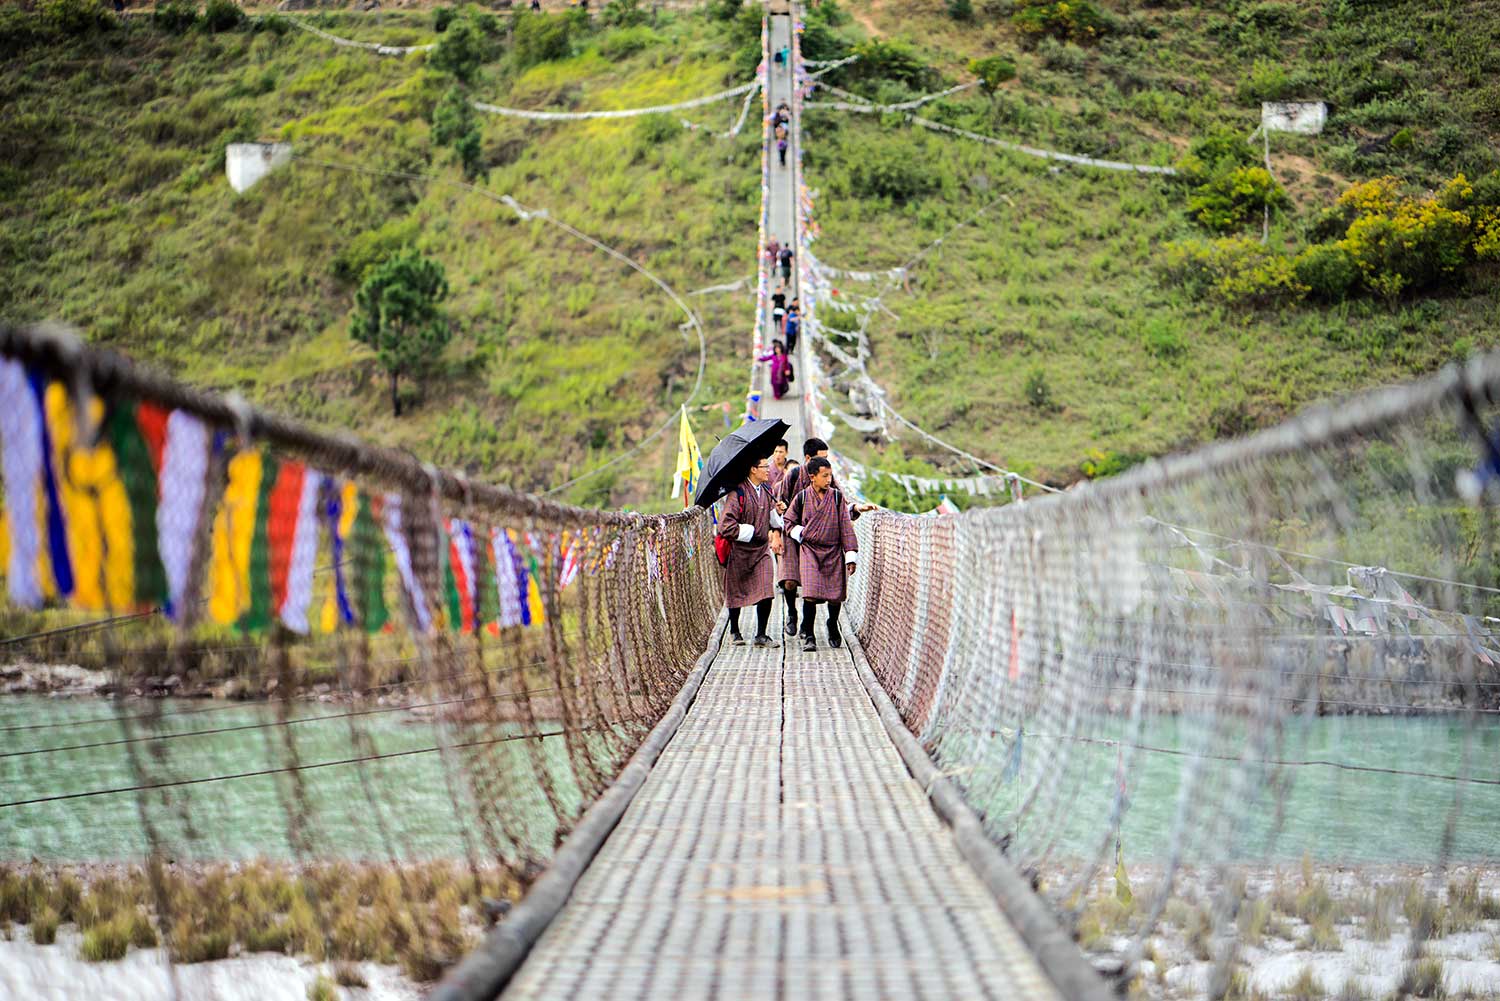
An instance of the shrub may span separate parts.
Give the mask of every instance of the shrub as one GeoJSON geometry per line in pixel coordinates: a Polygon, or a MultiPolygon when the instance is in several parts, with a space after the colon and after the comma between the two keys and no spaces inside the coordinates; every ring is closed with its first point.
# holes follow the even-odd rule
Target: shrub
{"type": "Polygon", "coordinates": [[[434,10],[434,29],[436,33],[441,33],[445,32],[457,14],[456,9],[450,6],[439,7],[434,10]]]}
{"type": "Polygon", "coordinates": [[[85,931],[80,951],[82,958],[91,962],[118,960],[126,955],[130,941],[132,920],[129,915],[119,915],[112,919],[98,924],[85,931]]]}
{"type": "Polygon", "coordinates": [[[1017,74],[1016,66],[1013,62],[997,55],[973,59],[968,65],[969,71],[979,78],[982,91],[992,96],[1001,84],[1015,78],[1017,74]]]}
{"type": "Polygon", "coordinates": [[[1415,143],[1415,139],[1412,130],[1408,127],[1403,127],[1396,132],[1390,139],[1389,145],[1392,150],[1399,151],[1403,151],[1411,149],[1415,143]]]}
{"type": "Polygon", "coordinates": [[[442,146],[451,146],[464,134],[472,130],[475,126],[476,114],[473,107],[462,88],[456,85],[447,90],[434,108],[431,123],[432,128],[431,135],[433,142],[442,146]]]}
{"type": "Polygon", "coordinates": [[[739,15],[743,0],[712,0],[706,6],[705,11],[709,19],[724,22],[732,21],[739,15]]]}
{"type": "Polygon", "coordinates": [[[1284,100],[1293,97],[1302,85],[1301,81],[1289,74],[1280,61],[1267,59],[1256,59],[1250,72],[1241,83],[1238,89],[1239,99],[1245,103],[1284,100]]]}
{"type": "Polygon", "coordinates": [[[895,204],[902,204],[935,190],[939,183],[937,175],[929,168],[925,157],[914,155],[918,152],[906,144],[884,143],[867,147],[862,154],[849,162],[848,171],[851,188],[855,194],[863,197],[890,198],[895,204]]]}
{"type": "Polygon", "coordinates": [[[153,13],[153,23],[159,28],[170,33],[179,34],[188,30],[197,22],[198,16],[196,3],[192,0],[165,0],[158,4],[153,13]]]}
{"type": "Polygon", "coordinates": [[[1344,240],[1339,243],[1359,267],[1365,286],[1392,301],[1406,291],[1428,288],[1461,269],[1470,245],[1468,215],[1440,206],[1432,199],[1409,199],[1398,205],[1393,212],[1365,214],[1351,223],[1344,240]]]}
{"type": "Polygon", "coordinates": [[[1186,352],[1186,344],[1176,326],[1169,320],[1162,317],[1157,317],[1148,321],[1142,331],[1143,344],[1148,353],[1161,360],[1172,360],[1186,352]]]}
{"type": "Polygon", "coordinates": [[[1220,128],[1196,139],[1191,143],[1188,155],[1181,160],[1180,168],[1194,178],[1206,178],[1241,167],[1255,166],[1259,161],[1252,147],[1241,134],[1231,130],[1220,128]]]}
{"type": "Polygon", "coordinates": [[[1028,373],[1024,385],[1024,393],[1028,403],[1033,407],[1040,410],[1051,410],[1055,407],[1050,386],[1047,380],[1045,371],[1040,367],[1035,367],[1028,373]]]}
{"type": "Polygon", "coordinates": [[[1035,38],[1048,37],[1082,43],[1093,42],[1107,34],[1110,26],[1104,14],[1092,0],[1021,0],[1019,8],[1012,16],[1012,22],[1023,35],[1035,38]]]}
{"type": "Polygon", "coordinates": [[[1298,280],[1289,257],[1242,236],[1208,241],[1189,241],[1168,243],[1162,273],[1167,281],[1181,286],[1194,296],[1219,298],[1229,302],[1260,306],[1299,300],[1309,289],[1298,280]]]}
{"type": "Polygon", "coordinates": [[[1297,281],[1307,286],[1312,297],[1328,302],[1343,301],[1355,287],[1360,279],[1360,270],[1356,262],[1342,246],[1335,244],[1315,244],[1306,248],[1293,259],[1293,267],[1297,281]]]}
{"type": "Polygon", "coordinates": [[[644,24],[648,19],[648,14],[639,7],[638,0],[609,0],[602,9],[600,17],[602,23],[607,26],[616,27],[627,27],[644,24]]]}
{"type": "Polygon", "coordinates": [[[567,58],[572,52],[572,24],[566,17],[526,12],[517,16],[515,23],[514,40],[514,57],[517,66],[522,69],[545,62],[567,58]]]}
{"type": "MultiPolygon", "coordinates": [[[[449,73],[463,82],[471,82],[485,58],[486,47],[481,33],[469,18],[462,18],[455,21],[444,34],[430,58],[431,65],[439,71],[449,73]]],[[[520,34],[519,30],[517,34],[518,46],[520,34]]]]}
{"type": "Polygon", "coordinates": [[[33,914],[31,922],[32,938],[34,943],[40,945],[46,945],[55,943],[57,929],[60,923],[60,915],[54,908],[47,906],[33,914]]]}
{"type": "Polygon", "coordinates": [[[971,0],[946,0],[945,6],[948,14],[952,19],[965,22],[972,21],[973,17],[973,10],[971,0]]]}
{"type": "Polygon", "coordinates": [[[95,29],[106,23],[106,12],[102,0],[43,0],[39,7],[41,18],[48,26],[67,34],[82,34],[95,29]]]}
{"type": "Polygon", "coordinates": [[[203,24],[211,33],[232,30],[240,26],[245,20],[244,11],[232,0],[208,0],[203,17],[203,24]]]}
{"type": "Polygon", "coordinates": [[[1289,203],[1285,192],[1263,166],[1235,168],[1215,176],[1199,187],[1189,202],[1188,210],[1199,224],[1212,231],[1223,233],[1242,228],[1249,219],[1260,216],[1266,208],[1279,209],[1289,203]]]}
{"type": "Polygon", "coordinates": [[[683,127],[679,120],[667,113],[655,113],[641,116],[638,120],[635,128],[636,136],[643,146],[654,147],[670,141],[682,133],[683,127]]]}
{"type": "Polygon", "coordinates": [[[600,55],[611,60],[622,60],[657,43],[661,40],[660,36],[649,27],[642,25],[617,29],[605,34],[598,40],[597,45],[600,55]]]}
{"type": "Polygon", "coordinates": [[[939,78],[935,70],[928,66],[909,45],[901,42],[872,39],[855,46],[854,52],[860,59],[849,67],[850,78],[858,80],[892,80],[916,90],[924,90],[936,84],[939,78]]]}

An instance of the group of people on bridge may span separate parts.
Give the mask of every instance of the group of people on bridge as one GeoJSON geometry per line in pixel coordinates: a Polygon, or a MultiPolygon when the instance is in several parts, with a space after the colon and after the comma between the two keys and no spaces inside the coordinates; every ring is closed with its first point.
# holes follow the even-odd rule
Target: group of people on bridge
{"type": "Polygon", "coordinates": [[[874,506],[849,503],[834,479],[826,442],[810,437],[804,442],[804,462],[788,462],[788,442],[779,440],[771,457],[754,463],[746,479],[727,498],[716,533],[731,543],[725,570],[725,595],[733,644],[746,644],[740,625],[741,609],[755,607],[756,628],[752,641],[756,647],[775,647],[779,644],[768,631],[778,585],[786,607],[785,635],[800,636],[803,651],[817,650],[814,628],[818,605],[827,604],[827,636],[830,647],[842,646],[839,619],[850,576],[858,564],[858,545],[852,522],[874,506]]]}

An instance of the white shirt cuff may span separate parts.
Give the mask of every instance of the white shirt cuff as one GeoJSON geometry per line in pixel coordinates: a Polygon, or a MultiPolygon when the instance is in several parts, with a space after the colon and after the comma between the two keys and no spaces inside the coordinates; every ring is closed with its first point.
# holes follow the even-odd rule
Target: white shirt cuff
{"type": "Polygon", "coordinates": [[[781,514],[773,509],[770,513],[770,527],[779,530],[784,528],[784,520],[781,514]]]}
{"type": "Polygon", "coordinates": [[[801,542],[804,531],[804,526],[798,525],[791,530],[789,534],[794,540],[800,544],[801,542]]]}
{"type": "Polygon", "coordinates": [[[847,551],[844,555],[845,564],[858,564],[858,551],[847,551]]]}
{"type": "Polygon", "coordinates": [[[754,531],[754,525],[743,524],[738,527],[738,532],[737,541],[741,543],[749,543],[753,537],[754,531]]]}

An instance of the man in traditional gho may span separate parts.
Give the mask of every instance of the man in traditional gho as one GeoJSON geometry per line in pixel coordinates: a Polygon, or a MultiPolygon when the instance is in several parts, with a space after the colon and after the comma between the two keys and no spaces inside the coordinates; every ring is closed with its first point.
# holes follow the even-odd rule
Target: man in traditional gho
{"type": "Polygon", "coordinates": [[[761,458],[751,467],[748,478],[727,495],[716,534],[731,541],[725,572],[725,600],[728,607],[732,642],[736,645],[745,645],[739,622],[741,608],[753,605],[756,609],[757,627],[753,642],[756,647],[774,647],[778,645],[767,633],[773,603],[775,566],[773,556],[781,554],[783,520],[766,485],[769,474],[769,460],[761,458]]]}
{"type": "MultiPolygon", "coordinates": [[[[777,442],[769,462],[769,477],[766,488],[771,492],[773,499],[778,497],[778,487],[787,470],[786,466],[789,446],[785,438],[777,442]]],[[[785,505],[778,501],[778,511],[784,511],[785,505]]]]}
{"type": "MultiPolygon", "coordinates": [[[[798,635],[798,617],[796,604],[801,572],[801,565],[796,542],[788,537],[784,541],[784,552],[778,563],[778,577],[786,609],[785,634],[789,637],[798,635]]],[[[783,514],[798,493],[808,486],[808,463],[813,458],[823,458],[826,462],[830,447],[821,438],[809,437],[803,443],[804,460],[801,465],[794,464],[783,473],[776,490],[776,497],[783,514]]],[[[850,520],[858,519],[861,513],[873,509],[874,505],[849,504],[850,520]]],[[[832,489],[839,490],[835,480],[831,485],[832,489]]]]}
{"type": "Polygon", "coordinates": [[[839,614],[847,593],[847,577],[856,570],[858,546],[852,523],[849,505],[834,485],[831,465],[826,458],[814,457],[804,464],[810,484],[794,497],[786,513],[785,523],[789,537],[797,543],[800,566],[800,585],[803,598],[801,633],[803,651],[817,650],[813,629],[817,604],[825,602],[829,604],[828,635],[831,647],[841,647],[841,634],[838,627],[839,614]]]}

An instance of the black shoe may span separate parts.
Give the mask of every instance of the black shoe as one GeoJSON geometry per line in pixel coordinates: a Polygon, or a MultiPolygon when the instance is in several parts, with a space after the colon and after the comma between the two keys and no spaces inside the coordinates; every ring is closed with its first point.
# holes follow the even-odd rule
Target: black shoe
{"type": "Polygon", "coordinates": [[[842,644],[842,639],[840,631],[837,625],[830,623],[828,626],[828,635],[829,643],[832,648],[840,648],[842,644]]]}
{"type": "Polygon", "coordinates": [[[739,633],[731,633],[731,644],[737,646],[742,646],[746,645],[745,639],[739,633]]]}
{"type": "Polygon", "coordinates": [[[816,652],[817,647],[814,635],[802,634],[802,650],[805,652],[816,652]]]}
{"type": "Polygon", "coordinates": [[[785,635],[789,637],[797,635],[798,631],[798,617],[796,611],[794,610],[788,613],[784,631],[785,635]]]}
{"type": "Polygon", "coordinates": [[[758,648],[775,648],[779,647],[779,643],[768,635],[758,635],[754,637],[753,645],[758,648]]]}

